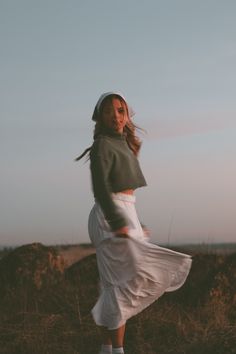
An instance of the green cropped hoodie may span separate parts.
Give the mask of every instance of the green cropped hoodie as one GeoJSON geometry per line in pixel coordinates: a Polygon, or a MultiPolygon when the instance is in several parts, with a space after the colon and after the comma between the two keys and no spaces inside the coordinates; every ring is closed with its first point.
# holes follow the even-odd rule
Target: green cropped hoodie
{"type": "Polygon", "coordinates": [[[143,175],[137,158],[127,144],[125,135],[114,132],[110,132],[99,135],[95,140],[90,151],[90,166],[93,191],[95,199],[100,205],[103,211],[105,218],[109,225],[112,231],[114,231],[124,226],[127,226],[127,220],[116,205],[112,197],[112,193],[117,193],[129,189],[135,189],[147,185],[147,184],[143,175]]]}

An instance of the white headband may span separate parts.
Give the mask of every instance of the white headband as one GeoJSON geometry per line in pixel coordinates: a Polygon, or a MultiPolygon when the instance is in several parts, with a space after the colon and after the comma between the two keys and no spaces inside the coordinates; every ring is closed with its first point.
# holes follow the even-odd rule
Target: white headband
{"type": "Polygon", "coordinates": [[[128,110],[129,117],[131,117],[135,115],[135,113],[133,109],[128,104],[126,99],[123,94],[119,92],[111,91],[112,92],[107,92],[102,94],[96,104],[92,118],[92,120],[96,121],[97,119],[97,115],[99,112],[102,101],[108,96],[113,95],[117,95],[121,97],[125,102],[127,106],[128,110]]]}

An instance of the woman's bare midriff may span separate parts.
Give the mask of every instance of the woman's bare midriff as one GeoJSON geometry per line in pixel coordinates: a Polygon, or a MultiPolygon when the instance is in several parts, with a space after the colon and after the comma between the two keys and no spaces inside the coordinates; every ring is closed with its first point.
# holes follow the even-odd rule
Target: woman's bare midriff
{"type": "Polygon", "coordinates": [[[134,192],[134,190],[130,189],[126,189],[128,190],[124,190],[119,193],[129,194],[132,195],[134,192]]]}

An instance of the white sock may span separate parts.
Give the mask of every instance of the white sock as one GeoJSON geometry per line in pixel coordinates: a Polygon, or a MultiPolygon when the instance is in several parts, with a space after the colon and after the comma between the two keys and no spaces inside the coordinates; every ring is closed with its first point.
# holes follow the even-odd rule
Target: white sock
{"type": "Polygon", "coordinates": [[[101,349],[99,353],[100,354],[112,354],[112,345],[108,345],[110,344],[106,345],[102,344],[101,349]]]}
{"type": "Polygon", "coordinates": [[[124,350],[123,347],[118,347],[120,348],[112,348],[112,354],[124,354],[124,350]]]}

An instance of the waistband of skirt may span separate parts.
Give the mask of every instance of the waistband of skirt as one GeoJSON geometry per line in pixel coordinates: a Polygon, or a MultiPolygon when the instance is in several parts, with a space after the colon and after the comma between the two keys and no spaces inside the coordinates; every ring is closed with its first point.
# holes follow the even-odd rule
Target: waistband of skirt
{"type": "Polygon", "coordinates": [[[135,203],[136,199],[136,196],[132,194],[128,194],[120,192],[116,193],[112,193],[112,196],[113,200],[120,200],[129,202],[134,203],[135,203]]]}

